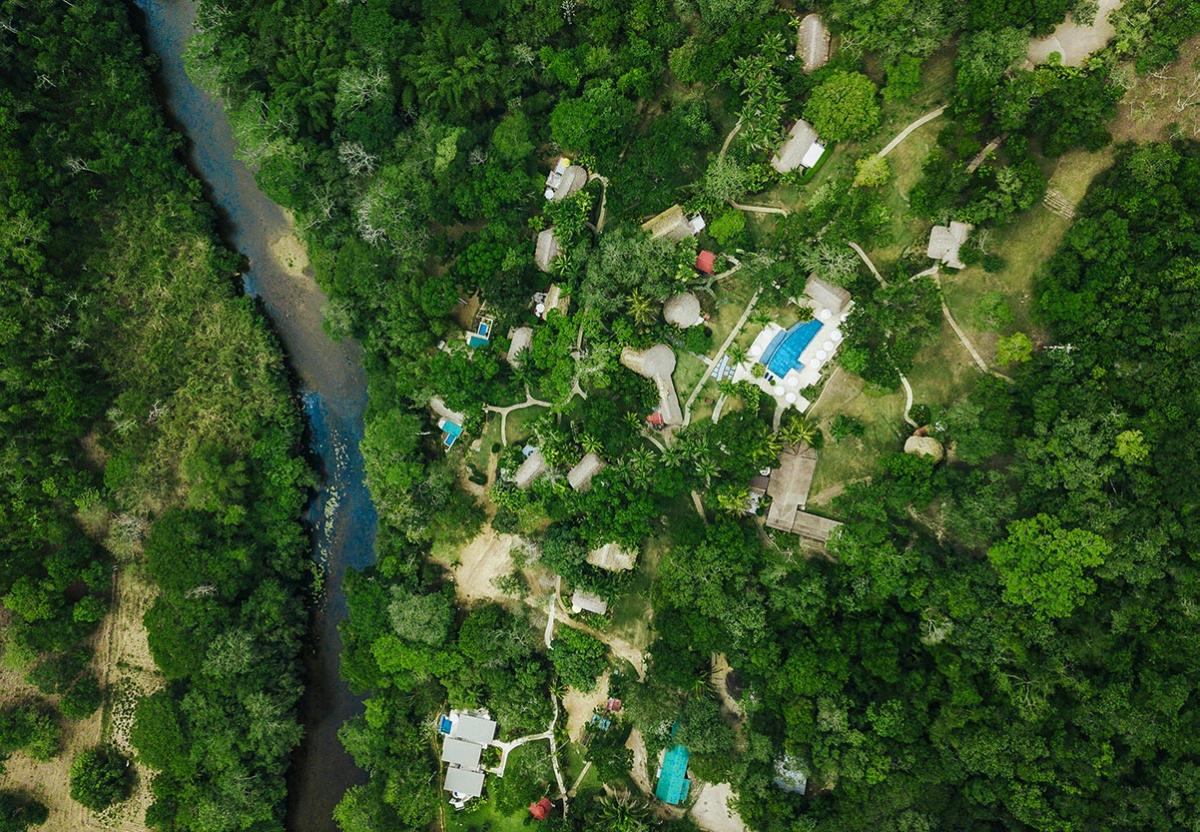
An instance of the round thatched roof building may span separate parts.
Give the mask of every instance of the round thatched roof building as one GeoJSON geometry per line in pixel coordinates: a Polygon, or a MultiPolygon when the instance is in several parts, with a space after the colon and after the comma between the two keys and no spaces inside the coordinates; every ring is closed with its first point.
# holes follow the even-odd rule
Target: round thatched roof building
{"type": "Polygon", "coordinates": [[[696,325],[702,321],[700,300],[691,292],[685,292],[673,296],[666,301],[663,311],[664,317],[667,322],[679,328],[688,328],[696,325]]]}
{"type": "Polygon", "coordinates": [[[929,436],[912,435],[906,441],[904,447],[905,453],[932,457],[936,463],[944,458],[944,449],[938,440],[929,436]]]}

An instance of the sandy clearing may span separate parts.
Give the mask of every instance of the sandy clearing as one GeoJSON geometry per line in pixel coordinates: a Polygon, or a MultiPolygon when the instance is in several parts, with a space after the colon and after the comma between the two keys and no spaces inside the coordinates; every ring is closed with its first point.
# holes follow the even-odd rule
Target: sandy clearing
{"type": "MultiPolygon", "coordinates": [[[[93,667],[108,693],[106,704],[86,721],[64,723],[63,749],[59,756],[47,762],[37,762],[20,753],[7,762],[0,787],[20,789],[34,796],[50,808],[49,818],[38,832],[77,832],[81,830],[118,830],[122,832],[147,832],[143,819],[151,800],[148,773],[138,770],[134,796],[97,817],[69,798],[69,767],[76,754],[104,740],[131,754],[129,739],[133,710],[139,698],[159,688],[163,684],[151,657],[142,618],[156,596],[153,586],[140,580],[135,568],[124,568],[115,573],[113,585],[114,602],[96,637],[93,667]]],[[[4,691],[5,702],[34,693],[17,672],[0,672],[0,691],[4,691]]]]}
{"type": "Polygon", "coordinates": [[[497,533],[489,524],[458,553],[459,562],[453,571],[456,592],[460,600],[467,602],[488,599],[503,599],[509,598],[494,585],[493,580],[509,573],[513,567],[511,553],[514,547],[521,545],[522,539],[515,535],[497,533]]]}
{"type": "Polygon", "coordinates": [[[568,729],[568,734],[572,742],[579,742],[582,738],[585,727],[590,720],[596,708],[603,706],[608,699],[609,681],[609,673],[605,672],[598,680],[597,686],[593,691],[585,693],[569,687],[562,699],[563,705],[568,715],[567,725],[568,729]]]}
{"type": "MultiPolygon", "coordinates": [[[[270,239],[268,245],[271,255],[286,272],[297,277],[307,277],[310,264],[309,256],[306,247],[293,231],[289,230],[270,239]]],[[[294,220],[288,212],[288,228],[294,228],[294,220]]]]}
{"type": "Polygon", "coordinates": [[[633,762],[631,775],[636,784],[648,795],[653,795],[653,790],[647,769],[647,752],[643,737],[639,729],[633,728],[624,746],[633,752],[633,762]]]}
{"type": "Polygon", "coordinates": [[[728,804],[734,795],[731,785],[727,783],[715,784],[705,784],[701,789],[700,794],[690,811],[692,817],[700,827],[711,832],[747,832],[747,827],[738,814],[728,804]]]}
{"type": "Polygon", "coordinates": [[[1080,25],[1070,18],[1059,26],[1047,37],[1031,40],[1027,54],[1029,60],[1036,64],[1045,63],[1051,54],[1056,52],[1061,55],[1063,64],[1067,66],[1081,66],[1090,55],[1105,46],[1115,33],[1115,28],[1108,20],[1109,15],[1122,4],[1123,0],[1099,0],[1098,9],[1094,22],[1087,26],[1080,25]]]}
{"type": "Polygon", "coordinates": [[[744,712],[741,706],[728,692],[727,679],[732,669],[723,653],[713,653],[711,657],[712,667],[710,679],[712,685],[719,697],[726,712],[741,720],[744,716],[744,712]]]}

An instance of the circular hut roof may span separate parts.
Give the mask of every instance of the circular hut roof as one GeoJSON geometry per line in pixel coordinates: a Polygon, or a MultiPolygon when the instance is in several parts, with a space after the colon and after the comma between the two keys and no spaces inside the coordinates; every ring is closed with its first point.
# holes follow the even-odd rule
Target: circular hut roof
{"type": "Polygon", "coordinates": [[[912,435],[906,441],[904,447],[904,453],[932,457],[936,463],[944,458],[944,449],[938,440],[929,436],[912,435]]]}
{"type": "Polygon", "coordinates": [[[693,294],[689,292],[684,292],[673,296],[666,301],[663,312],[665,320],[669,323],[680,328],[686,328],[696,325],[701,319],[701,307],[699,299],[693,294]]]}
{"type": "Polygon", "coordinates": [[[676,362],[674,353],[668,345],[658,344],[641,353],[641,364],[646,375],[669,378],[674,371],[676,362]]]}

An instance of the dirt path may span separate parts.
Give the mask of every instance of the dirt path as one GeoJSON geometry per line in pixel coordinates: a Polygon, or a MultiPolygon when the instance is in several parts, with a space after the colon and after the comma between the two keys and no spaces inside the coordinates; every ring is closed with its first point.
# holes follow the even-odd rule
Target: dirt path
{"type": "Polygon", "coordinates": [[[747,205],[738,203],[730,200],[729,205],[736,209],[752,213],[773,214],[786,216],[791,213],[787,208],[775,206],[753,205],[747,205]]]}
{"type": "Polygon", "coordinates": [[[877,155],[881,157],[885,157],[909,136],[914,131],[930,121],[942,115],[946,108],[945,104],[937,109],[925,114],[914,121],[901,130],[877,155]]]}
{"type": "Polygon", "coordinates": [[[566,609],[560,602],[556,617],[558,621],[577,630],[591,635],[607,645],[614,654],[626,660],[634,667],[640,681],[645,681],[645,658],[642,651],[629,642],[613,634],[598,630],[571,618],[566,609]]]}
{"type": "Polygon", "coordinates": [[[700,827],[708,832],[747,832],[747,827],[736,811],[729,806],[734,794],[731,784],[722,782],[721,784],[705,784],[701,787],[700,794],[690,811],[692,817],[700,827]]]}
{"type": "Polygon", "coordinates": [[[950,325],[964,347],[971,356],[974,362],[981,371],[1002,379],[1013,384],[1012,378],[998,371],[991,369],[954,318],[945,300],[944,294],[941,290],[940,281],[935,272],[934,279],[938,286],[942,311],[944,317],[950,325]]]}
{"type": "Polygon", "coordinates": [[[526,401],[501,407],[492,405],[485,405],[485,411],[499,414],[501,418],[501,440],[504,445],[508,444],[506,428],[508,415],[513,411],[535,406],[550,408],[551,403],[535,399],[527,386],[525,391],[526,395],[526,401]]]}
{"type": "Polygon", "coordinates": [[[710,682],[721,701],[726,711],[740,720],[744,717],[744,712],[741,706],[728,692],[727,680],[732,669],[723,653],[713,653],[711,657],[711,665],[710,682]]]}
{"type": "Polygon", "coordinates": [[[860,245],[855,242],[847,243],[856,253],[882,287],[886,288],[888,285],[887,281],[883,278],[873,263],[860,245]]]}
{"type": "Polygon", "coordinates": [[[647,751],[643,737],[639,729],[633,728],[624,746],[633,752],[633,760],[631,775],[636,784],[648,795],[653,795],[653,787],[649,780],[647,751]]]}
{"type": "Polygon", "coordinates": [[[568,735],[572,742],[578,742],[582,739],[586,725],[590,722],[596,708],[604,706],[608,698],[610,673],[606,672],[597,680],[596,688],[589,692],[583,692],[570,687],[562,698],[563,706],[567,713],[567,725],[568,735]]]}
{"type": "Polygon", "coordinates": [[[607,188],[609,184],[609,180],[604,176],[597,173],[591,173],[587,181],[600,181],[602,186],[602,195],[597,220],[594,229],[597,234],[603,233],[606,217],[606,206],[607,188]]]}
{"type": "Polygon", "coordinates": [[[910,413],[913,403],[914,397],[911,385],[905,375],[897,370],[906,398],[903,414],[904,421],[914,428],[918,427],[915,421],[911,418],[910,413]]]}

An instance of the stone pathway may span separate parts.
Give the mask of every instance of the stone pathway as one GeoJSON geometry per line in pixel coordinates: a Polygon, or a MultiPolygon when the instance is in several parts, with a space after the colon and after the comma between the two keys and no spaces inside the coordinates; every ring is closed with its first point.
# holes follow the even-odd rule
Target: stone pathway
{"type": "Polygon", "coordinates": [[[1075,207],[1061,192],[1055,189],[1047,189],[1043,197],[1042,202],[1047,209],[1066,220],[1073,220],[1075,216],[1075,207]]]}
{"type": "MultiPolygon", "coordinates": [[[[741,316],[717,352],[712,358],[713,364],[719,362],[739,334],[751,315],[761,293],[761,289],[756,289],[747,304],[741,316]]],[[[692,405],[702,389],[709,379],[709,373],[702,376],[693,389],[684,406],[684,426],[690,424],[692,405]]]]}
{"type": "Polygon", "coordinates": [[[925,114],[911,123],[899,132],[877,155],[881,157],[885,157],[908,137],[914,131],[930,121],[942,115],[946,108],[945,104],[935,110],[925,114]]]}

